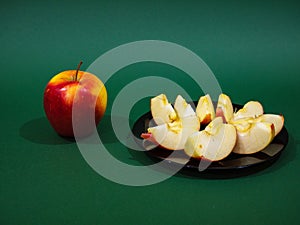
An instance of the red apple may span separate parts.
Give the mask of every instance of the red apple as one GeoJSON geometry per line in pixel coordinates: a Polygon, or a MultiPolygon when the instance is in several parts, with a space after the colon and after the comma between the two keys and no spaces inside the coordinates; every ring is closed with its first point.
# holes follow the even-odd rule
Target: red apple
{"type": "Polygon", "coordinates": [[[76,126],[76,135],[85,136],[89,135],[99,123],[105,112],[107,103],[107,91],[102,81],[96,76],[90,73],[82,71],[78,71],[82,63],[81,61],[78,66],[77,70],[70,70],[64,71],[54,76],[47,85],[44,92],[44,108],[47,118],[54,129],[59,135],[67,137],[74,137],[74,123],[76,126]],[[76,112],[74,116],[74,108],[76,112]]]}

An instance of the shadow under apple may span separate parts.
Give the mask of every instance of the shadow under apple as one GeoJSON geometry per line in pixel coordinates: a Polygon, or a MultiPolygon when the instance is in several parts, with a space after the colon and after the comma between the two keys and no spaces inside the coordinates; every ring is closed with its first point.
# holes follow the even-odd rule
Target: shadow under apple
{"type": "MultiPolygon", "coordinates": [[[[41,118],[36,118],[26,122],[19,129],[19,135],[23,138],[31,142],[39,144],[55,145],[59,145],[76,143],[76,140],[73,138],[69,138],[58,135],[52,127],[46,117],[39,117],[41,118]]],[[[119,141],[115,136],[113,130],[111,126],[111,115],[104,115],[104,116],[97,127],[98,134],[101,139],[103,143],[114,143],[119,141]]]]}
{"type": "Polygon", "coordinates": [[[20,136],[29,141],[34,143],[41,144],[54,145],[71,144],[75,142],[74,139],[61,137],[54,131],[46,117],[39,117],[41,118],[36,118],[26,122],[20,127],[19,132],[20,136]]]}

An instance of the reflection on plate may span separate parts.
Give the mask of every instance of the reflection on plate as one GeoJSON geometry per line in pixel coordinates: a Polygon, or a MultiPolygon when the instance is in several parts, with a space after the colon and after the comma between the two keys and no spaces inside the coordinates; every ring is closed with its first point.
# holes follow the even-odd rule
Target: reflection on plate
{"type": "MultiPolygon", "coordinates": [[[[169,167],[181,165],[182,167],[180,172],[187,175],[211,178],[229,178],[247,175],[261,170],[273,164],[279,157],[288,142],[288,133],[285,127],[281,131],[265,149],[255,154],[243,155],[232,153],[223,160],[211,163],[204,171],[199,172],[199,166],[200,160],[189,158],[182,150],[176,151],[176,154],[174,154],[175,151],[168,150],[158,147],[144,152],[155,161],[167,160],[169,167]]],[[[152,118],[151,112],[148,112],[140,117],[135,123],[132,130],[134,135],[139,139],[141,134],[147,132],[147,129],[152,118]]],[[[241,105],[233,104],[234,108],[238,109],[242,107],[241,105]]],[[[201,127],[202,130],[205,127],[201,127]]]]}

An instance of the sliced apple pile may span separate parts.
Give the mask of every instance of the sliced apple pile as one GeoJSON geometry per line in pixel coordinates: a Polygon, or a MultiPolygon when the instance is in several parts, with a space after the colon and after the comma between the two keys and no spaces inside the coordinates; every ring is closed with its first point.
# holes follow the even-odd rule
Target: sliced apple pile
{"type": "Polygon", "coordinates": [[[166,149],[173,150],[183,150],[190,157],[199,159],[204,158],[211,161],[216,161],[224,159],[232,152],[239,154],[252,154],[261,151],[270,144],[273,139],[281,130],[284,124],[284,118],[282,115],[268,114],[264,114],[263,106],[257,101],[249,101],[240,109],[236,112],[234,112],[231,100],[228,96],[222,93],[219,96],[216,108],[215,110],[212,100],[208,94],[200,97],[195,112],[189,103],[188,104],[182,96],[178,95],[173,106],[169,103],[167,97],[163,94],[157,96],[151,99],[151,112],[156,125],[152,127],[148,128],[148,132],[141,135],[143,138],[156,143],[166,149]],[[200,124],[206,125],[205,129],[199,132],[200,124]]]}
{"type": "Polygon", "coordinates": [[[154,120],[157,126],[151,127],[147,129],[148,133],[141,135],[143,138],[156,143],[165,148],[171,150],[179,150],[183,149],[187,139],[189,136],[200,129],[200,123],[198,117],[193,109],[190,104],[188,104],[182,96],[178,95],[175,101],[174,108],[169,104],[167,98],[163,94],[151,99],[151,112],[154,120]]]}

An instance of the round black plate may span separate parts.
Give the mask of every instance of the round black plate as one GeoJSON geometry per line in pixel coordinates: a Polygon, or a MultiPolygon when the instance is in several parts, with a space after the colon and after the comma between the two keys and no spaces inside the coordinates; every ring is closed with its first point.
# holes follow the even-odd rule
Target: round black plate
{"type": "MultiPolygon", "coordinates": [[[[229,178],[247,175],[253,173],[257,172],[269,166],[276,161],[288,143],[288,132],[284,126],[281,131],[265,149],[255,154],[244,155],[232,153],[224,159],[219,161],[210,163],[206,169],[202,171],[199,170],[199,165],[200,161],[189,157],[185,154],[183,150],[177,150],[176,154],[172,154],[174,151],[163,149],[165,148],[158,147],[144,152],[155,161],[167,160],[170,167],[180,165],[182,166],[181,173],[188,175],[212,178],[229,178]]],[[[149,126],[149,122],[152,118],[151,112],[148,112],[140,117],[135,123],[132,130],[134,135],[139,139],[142,133],[146,133],[149,126]]],[[[233,104],[234,108],[238,109],[243,107],[241,105],[233,104]]],[[[204,129],[203,125],[200,129],[204,129]]],[[[194,102],[195,105],[197,102],[194,102]]]]}

